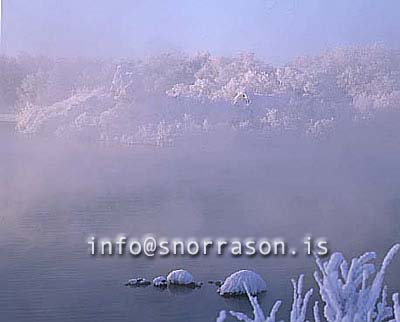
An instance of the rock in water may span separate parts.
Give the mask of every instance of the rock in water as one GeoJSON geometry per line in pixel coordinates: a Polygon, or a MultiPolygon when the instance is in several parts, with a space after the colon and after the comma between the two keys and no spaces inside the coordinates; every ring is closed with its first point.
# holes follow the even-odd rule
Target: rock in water
{"type": "Polygon", "coordinates": [[[234,296],[246,294],[246,291],[244,286],[246,283],[249,292],[253,295],[266,291],[266,283],[259,275],[252,271],[246,270],[241,270],[234,273],[225,279],[224,283],[221,286],[217,291],[221,296],[234,296]]]}
{"type": "Polygon", "coordinates": [[[159,276],[153,279],[153,285],[156,287],[166,287],[167,285],[167,281],[166,277],[162,276],[159,276]]]}
{"type": "Polygon", "coordinates": [[[124,285],[129,286],[147,286],[151,284],[152,283],[144,278],[134,278],[134,279],[127,280],[129,281],[124,285]]]}
{"type": "Polygon", "coordinates": [[[167,277],[167,281],[169,284],[176,285],[184,285],[188,286],[190,285],[194,285],[194,281],[193,277],[189,272],[182,269],[178,269],[180,270],[175,270],[170,272],[167,277]]]}

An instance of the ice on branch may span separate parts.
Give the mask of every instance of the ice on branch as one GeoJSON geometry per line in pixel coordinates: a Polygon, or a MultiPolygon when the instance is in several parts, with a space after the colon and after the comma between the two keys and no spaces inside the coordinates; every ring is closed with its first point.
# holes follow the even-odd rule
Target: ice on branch
{"type": "MultiPolygon", "coordinates": [[[[290,322],[305,322],[308,304],[313,291],[312,289],[308,290],[304,296],[303,293],[303,282],[305,276],[301,275],[298,280],[292,280],[293,288],[293,300],[292,309],[290,315],[290,322]]],[[[278,321],[276,316],[279,309],[281,305],[281,301],[277,301],[272,308],[270,314],[266,317],[258,302],[257,298],[251,294],[249,289],[246,283],[242,283],[245,290],[253,310],[254,319],[250,318],[243,313],[239,312],[230,311],[231,315],[239,320],[249,322],[274,322],[278,321]]],[[[222,312],[226,312],[221,310],[220,317],[222,312]]],[[[223,315],[224,319],[227,316],[223,315]]]]}
{"type": "Polygon", "coordinates": [[[306,322],[306,316],[308,304],[313,293],[313,289],[309,289],[303,297],[303,293],[304,275],[300,275],[298,281],[292,279],[293,291],[293,299],[292,308],[290,316],[290,322],[306,322]]]}
{"type": "Polygon", "coordinates": [[[266,318],[263,311],[260,306],[256,297],[252,295],[246,283],[242,283],[245,290],[249,300],[252,306],[254,318],[252,319],[245,315],[244,313],[231,311],[229,313],[234,317],[241,321],[250,322],[276,322],[276,315],[281,305],[281,301],[277,301],[272,308],[270,313],[268,317],[266,318]]]}
{"type": "Polygon", "coordinates": [[[216,322],[224,322],[226,319],[226,311],[222,310],[223,311],[220,311],[219,315],[216,320],[216,322]]]}
{"type": "Polygon", "coordinates": [[[152,282],[155,287],[166,287],[167,285],[167,280],[165,276],[158,276],[153,279],[153,282],[152,282]]]}
{"type": "MultiPolygon", "coordinates": [[[[314,322],[400,322],[400,306],[398,293],[393,295],[393,308],[388,302],[387,286],[383,286],[383,281],[386,270],[400,249],[400,244],[395,244],[386,255],[380,268],[376,270],[375,265],[371,262],[376,259],[376,253],[368,252],[361,256],[353,259],[349,265],[341,253],[334,253],[326,263],[317,257],[316,261],[319,271],[314,274],[324,306],[324,320],[320,316],[319,303],[315,302],[313,309],[314,322]]],[[[293,299],[289,322],[306,322],[308,307],[313,290],[308,290],[303,296],[303,285],[304,277],[302,274],[297,281],[292,280],[293,288],[293,299]]],[[[281,304],[280,300],[276,302],[267,318],[261,308],[256,297],[253,297],[247,283],[242,283],[253,310],[254,319],[243,313],[230,311],[231,315],[241,321],[250,322],[275,322],[277,312],[281,304]]],[[[221,311],[217,322],[223,322],[226,318],[226,311],[221,311]]]]}
{"type": "Polygon", "coordinates": [[[383,285],[383,281],[386,270],[400,248],[399,244],[393,246],[386,256],[380,269],[376,272],[375,265],[370,262],[376,259],[376,254],[372,252],[368,252],[361,256],[352,260],[350,266],[341,253],[337,253],[333,254],[328,262],[323,262],[317,257],[317,264],[320,272],[315,272],[314,276],[319,288],[321,297],[325,304],[324,311],[325,318],[330,322],[342,321],[343,322],[366,322],[364,321],[377,322],[386,321],[393,316],[392,308],[387,305],[387,289],[383,285]]]}
{"type": "Polygon", "coordinates": [[[394,320],[391,320],[391,322],[400,322],[400,311],[399,294],[397,293],[393,295],[393,299],[394,305],[393,304],[394,310],[394,320]]]}

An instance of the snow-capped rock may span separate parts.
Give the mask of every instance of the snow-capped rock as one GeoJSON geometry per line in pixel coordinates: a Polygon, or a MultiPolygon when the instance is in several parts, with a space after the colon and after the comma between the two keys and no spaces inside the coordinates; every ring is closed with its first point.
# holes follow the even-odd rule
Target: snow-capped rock
{"type": "Polygon", "coordinates": [[[185,285],[189,286],[190,284],[194,285],[194,279],[192,275],[189,272],[182,269],[178,269],[180,270],[175,270],[170,272],[167,277],[167,281],[169,284],[176,285],[185,285]]]}
{"type": "Polygon", "coordinates": [[[217,291],[221,296],[234,296],[246,294],[246,290],[245,285],[246,285],[250,294],[253,295],[266,291],[266,283],[259,275],[252,271],[248,270],[241,270],[234,273],[225,279],[224,283],[221,286],[217,291]]]}
{"type": "Polygon", "coordinates": [[[147,286],[151,284],[152,283],[148,280],[144,278],[135,278],[128,280],[128,282],[124,285],[129,286],[147,286]]]}
{"type": "Polygon", "coordinates": [[[159,276],[153,279],[153,285],[156,287],[166,287],[167,285],[167,280],[165,276],[159,276]]]}

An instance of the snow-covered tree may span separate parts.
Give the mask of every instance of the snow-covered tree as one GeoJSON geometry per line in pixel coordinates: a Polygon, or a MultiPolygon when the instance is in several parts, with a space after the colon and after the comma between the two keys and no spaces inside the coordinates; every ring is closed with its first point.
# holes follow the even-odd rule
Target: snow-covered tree
{"type": "MultiPolygon", "coordinates": [[[[162,146],[159,133],[163,132],[162,136],[168,135],[167,141],[171,142],[178,137],[203,131],[203,123],[206,118],[207,133],[220,128],[247,133],[257,133],[269,139],[277,136],[292,135],[311,138],[320,141],[334,137],[338,131],[385,118],[392,120],[400,115],[400,51],[379,47],[351,47],[332,50],[316,56],[299,58],[284,66],[276,67],[257,59],[253,54],[244,54],[234,57],[216,57],[206,53],[189,56],[178,53],[165,54],[141,59],[127,59],[115,61],[80,59],[65,59],[21,58],[16,60],[16,65],[23,70],[23,80],[14,82],[9,101],[16,101],[20,109],[18,128],[31,135],[63,133],[74,136],[74,129],[87,134],[94,140],[98,139],[98,133],[112,141],[123,142],[129,137],[128,143],[149,141],[162,146]],[[78,96],[86,93],[96,93],[98,103],[104,100],[108,103],[93,105],[92,109],[77,121],[82,125],[78,128],[69,126],[71,113],[59,113],[57,119],[59,126],[46,128],[54,119],[54,110],[73,101],[78,96]],[[190,115],[190,125],[185,121],[186,115],[190,115]],[[160,131],[160,124],[164,124],[165,129],[160,131]],[[103,121],[97,122],[100,114],[103,121]],[[42,124],[39,131],[38,123],[42,124]]],[[[79,110],[76,103],[71,108],[79,110]]]]}

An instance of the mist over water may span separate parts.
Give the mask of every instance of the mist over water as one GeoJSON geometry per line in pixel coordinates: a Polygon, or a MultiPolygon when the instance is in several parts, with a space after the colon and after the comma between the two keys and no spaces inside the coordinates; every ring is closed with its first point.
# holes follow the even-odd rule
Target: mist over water
{"type": "MultiPolygon", "coordinates": [[[[1,237],[1,256],[8,259],[0,264],[2,276],[6,276],[1,297],[3,315],[17,321],[23,321],[28,317],[34,321],[62,320],[73,313],[80,321],[113,320],[131,321],[133,313],[139,315],[142,321],[152,321],[161,317],[167,321],[187,320],[198,321],[213,320],[220,308],[248,311],[247,300],[224,300],[217,295],[213,286],[208,285],[188,293],[159,292],[151,287],[144,289],[125,289],[122,282],[133,276],[153,277],[179,267],[187,268],[200,280],[221,279],[235,270],[246,268],[255,270],[268,281],[268,294],[260,298],[264,307],[269,307],[275,299],[284,299],[286,305],[282,311],[282,319],[289,308],[291,287],[288,278],[305,272],[307,285],[314,285],[311,274],[315,269],[314,259],[303,256],[236,258],[229,256],[147,258],[119,257],[89,257],[86,239],[91,235],[113,238],[122,233],[139,237],[147,233],[174,238],[233,237],[283,237],[292,245],[301,247],[300,241],[307,234],[328,239],[331,251],[342,251],[348,257],[357,255],[366,250],[375,250],[381,255],[398,240],[399,182],[399,152],[380,130],[371,135],[375,141],[363,139],[365,132],[361,136],[339,138],[323,143],[309,142],[296,138],[270,143],[250,137],[226,137],[211,141],[182,144],[178,147],[101,147],[91,144],[22,138],[8,135],[3,138],[1,209],[2,214],[1,237]]],[[[392,292],[400,287],[396,273],[400,265],[397,260],[390,268],[386,280],[392,292]]]]}
{"type": "MultiPolygon", "coordinates": [[[[331,251],[341,251],[350,258],[371,249],[383,255],[399,238],[399,170],[398,52],[381,47],[340,49],[281,68],[267,65],[250,55],[222,59],[205,54],[197,56],[163,55],[143,61],[113,62],[77,59],[51,60],[26,56],[2,61],[12,80],[21,85],[3,97],[16,105],[16,123],[1,123],[0,201],[1,211],[1,274],[5,276],[0,297],[3,317],[15,321],[48,321],[74,319],[81,321],[131,321],[133,313],[146,322],[161,318],[166,321],[212,321],[221,308],[248,311],[247,299],[226,300],[219,297],[211,285],[190,291],[123,288],[124,280],[136,276],[153,277],[181,267],[190,270],[198,280],[221,279],[236,270],[247,268],[260,273],[268,281],[268,294],[259,298],[265,308],[278,299],[283,299],[282,319],[290,309],[290,278],[305,272],[307,285],[313,285],[314,259],[304,256],[237,258],[230,256],[147,258],[88,256],[88,236],[115,238],[121,234],[140,237],[148,233],[170,238],[211,238],[282,237],[291,245],[299,248],[305,235],[327,238],[331,251]]],[[[399,281],[395,273],[400,266],[397,260],[390,268],[385,279],[392,293],[398,289],[399,281]]]]}
{"type": "MultiPolygon", "coordinates": [[[[253,1],[158,2],[124,1],[111,5],[105,1],[57,1],[17,1],[4,3],[3,54],[0,61],[0,320],[17,322],[90,321],[214,321],[220,309],[251,312],[247,298],[227,299],[220,297],[212,284],[193,290],[123,287],[127,279],[140,276],[150,279],[178,268],[188,269],[197,281],[220,280],[240,269],[252,269],[266,279],[268,292],[258,297],[263,308],[269,309],[278,298],[284,301],[278,318],[287,319],[292,297],[290,280],[304,273],[306,286],[316,288],[312,301],[319,300],[313,274],[316,269],[314,258],[306,255],[273,257],[194,256],[141,257],[123,256],[89,256],[88,236],[113,239],[121,234],[139,238],[148,233],[167,238],[284,238],[290,246],[301,249],[305,235],[327,239],[331,253],[340,251],[349,259],[368,251],[377,251],[379,262],[390,247],[400,240],[400,53],[397,33],[397,3],[365,1],[322,3],[315,1],[253,1]]],[[[399,258],[390,265],[384,280],[390,294],[399,291],[399,258]]]]}

